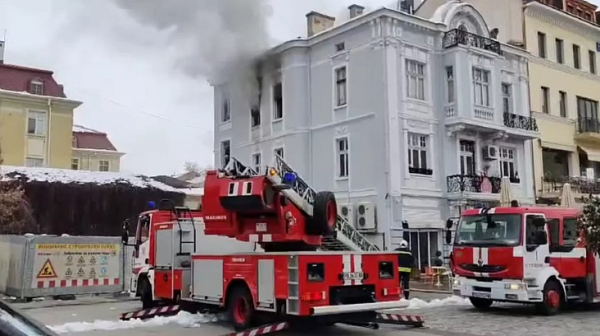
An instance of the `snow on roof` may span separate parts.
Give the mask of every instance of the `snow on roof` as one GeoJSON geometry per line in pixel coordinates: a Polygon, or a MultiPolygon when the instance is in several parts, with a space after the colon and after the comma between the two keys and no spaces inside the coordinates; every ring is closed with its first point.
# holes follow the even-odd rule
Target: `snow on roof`
{"type": "Polygon", "coordinates": [[[98,133],[103,134],[103,133],[93,129],[85,127],[81,125],[73,124],[73,128],[72,131],[75,132],[81,132],[94,133],[98,133]]]}
{"type": "Polygon", "coordinates": [[[124,173],[106,172],[95,172],[48,168],[14,167],[16,166],[0,166],[0,181],[9,181],[24,177],[29,181],[70,184],[70,183],[79,184],[95,184],[99,185],[114,184],[126,184],[134,187],[143,188],[153,188],[169,192],[173,192],[182,193],[183,191],[174,188],[145,176],[124,173]]]}
{"type": "Polygon", "coordinates": [[[204,188],[188,188],[184,189],[178,189],[183,192],[187,195],[192,196],[203,196],[204,194],[204,188]]]}

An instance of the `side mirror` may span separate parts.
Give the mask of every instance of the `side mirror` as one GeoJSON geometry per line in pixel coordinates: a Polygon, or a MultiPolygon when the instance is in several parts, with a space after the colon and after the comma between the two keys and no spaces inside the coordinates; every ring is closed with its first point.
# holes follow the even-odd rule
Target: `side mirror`
{"type": "Polygon", "coordinates": [[[127,219],[123,222],[122,233],[122,237],[121,235],[123,245],[127,245],[129,241],[129,219],[127,219]]]}
{"type": "Polygon", "coordinates": [[[535,241],[536,245],[544,245],[548,244],[548,239],[547,235],[545,231],[537,231],[535,234],[535,241]]]}
{"type": "Polygon", "coordinates": [[[542,217],[534,217],[532,220],[532,224],[537,227],[541,227],[545,226],[546,222],[546,220],[542,217]]]}
{"type": "Polygon", "coordinates": [[[453,227],[454,223],[455,222],[451,219],[448,219],[446,222],[446,228],[449,230],[453,227]]]}
{"type": "Polygon", "coordinates": [[[452,232],[449,230],[447,230],[445,234],[445,239],[447,245],[448,243],[448,245],[452,243],[452,232]]]}

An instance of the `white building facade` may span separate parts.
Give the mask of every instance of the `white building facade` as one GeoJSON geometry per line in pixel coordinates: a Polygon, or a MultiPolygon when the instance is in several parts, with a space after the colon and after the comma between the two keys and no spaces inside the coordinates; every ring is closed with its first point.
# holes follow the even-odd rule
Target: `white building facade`
{"type": "Polygon", "coordinates": [[[429,266],[437,251],[444,252],[443,231],[447,217],[456,216],[466,207],[490,204],[499,201],[501,176],[511,177],[513,195],[523,203],[534,204],[531,140],[538,137],[536,122],[530,118],[527,67],[528,54],[524,50],[494,41],[483,18],[470,4],[452,0],[440,6],[429,20],[386,8],[363,14],[360,6],[351,6],[351,20],[334,26],[332,17],[313,12],[308,14],[309,37],[286,42],[272,49],[260,62],[257,82],[260,88],[258,98],[250,96],[244,82],[215,83],[215,164],[222,167],[231,156],[261,171],[280,154],[314,189],[335,191],[341,213],[380,248],[392,249],[399,243],[403,220],[409,223],[411,246],[420,266],[429,266]]]}

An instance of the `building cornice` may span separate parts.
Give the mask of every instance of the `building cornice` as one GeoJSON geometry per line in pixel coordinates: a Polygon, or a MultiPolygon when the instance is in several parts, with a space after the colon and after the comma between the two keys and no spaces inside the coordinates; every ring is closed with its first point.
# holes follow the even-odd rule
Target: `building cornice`
{"type": "Polygon", "coordinates": [[[530,63],[538,64],[539,65],[550,68],[567,73],[571,75],[582,77],[591,80],[596,81],[600,83],[600,76],[592,74],[588,72],[573,68],[566,65],[558,63],[532,55],[529,59],[530,63]]]}
{"type": "Polygon", "coordinates": [[[37,103],[46,104],[50,101],[54,105],[60,105],[75,108],[81,105],[82,102],[65,98],[60,97],[46,96],[36,95],[25,92],[19,92],[4,90],[0,89],[0,98],[12,99],[14,100],[31,102],[32,103],[37,103]]]}
{"type": "Polygon", "coordinates": [[[125,153],[111,150],[109,150],[89,149],[85,148],[72,148],[72,152],[76,152],[88,154],[102,155],[109,156],[121,157],[126,154],[125,153]]]}
{"type": "Polygon", "coordinates": [[[534,1],[524,5],[524,9],[525,16],[537,19],[561,29],[567,30],[584,37],[588,38],[594,42],[600,41],[600,27],[586,22],[578,18],[559,10],[543,4],[534,1]]]}
{"type": "Polygon", "coordinates": [[[533,117],[538,120],[547,120],[568,125],[573,125],[577,122],[575,120],[557,116],[544,113],[540,112],[532,111],[532,117],[533,117]]]}

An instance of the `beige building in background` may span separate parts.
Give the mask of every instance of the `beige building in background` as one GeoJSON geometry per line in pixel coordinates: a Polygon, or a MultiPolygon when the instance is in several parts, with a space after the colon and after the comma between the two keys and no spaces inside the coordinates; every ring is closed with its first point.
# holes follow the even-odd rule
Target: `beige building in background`
{"type": "Polygon", "coordinates": [[[3,44],[0,40],[0,164],[15,166],[70,168],[72,155],[71,140],[74,109],[82,103],[65,97],[63,87],[56,82],[51,71],[6,64],[3,61],[3,44]]]}
{"type": "Polygon", "coordinates": [[[598,71],[598,43],[600,39],[600,28],[596,23],[596,6],[579,0],[546,0],[541,2],[530,2],[524,5],[524,20],[526,49],[532,54],[529,65],[530,91],[532,115],[537,120],[541,135],[539,141],[534,141],[534,170],[537,198],[556,201],[564,182],[570,182],[576,191],[583,195],[593,191],[595,181],[600,175],[600,124],[598,114],[598,101],[600,97],[600,77],[598,71]]]}
{"type": "Polygon", "coordinates": [[[98,171],[105,172],[120,172],[120,161],[124,153],[118,151],[108,138],[107,134],[88,128],[78,125],[74,125],[73,128],[71,169],[76,170],[98,171]]]}

